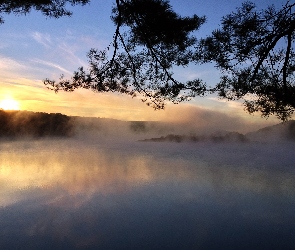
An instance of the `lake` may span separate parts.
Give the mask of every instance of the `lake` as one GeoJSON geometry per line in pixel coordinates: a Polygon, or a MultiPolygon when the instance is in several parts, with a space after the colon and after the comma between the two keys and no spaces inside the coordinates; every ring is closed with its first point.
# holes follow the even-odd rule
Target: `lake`
{"type": "Polygon", "coordinates": [[[169,143],[91,140],[85,140],[81,139],[65,139],[14,141],[0,141],[0,249],[295,249],[295,143],[204,143],[169,143]]]}

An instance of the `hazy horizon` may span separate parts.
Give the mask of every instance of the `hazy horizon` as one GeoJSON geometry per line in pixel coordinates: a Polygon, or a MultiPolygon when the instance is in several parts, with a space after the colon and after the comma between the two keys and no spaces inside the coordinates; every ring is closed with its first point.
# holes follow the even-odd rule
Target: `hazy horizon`
{"type": "MultiPolygon", "coordinates": [[[[119,93],[96,93],[87,89],[56,93],[46,88],[43,79],[58,80],[63,74],[68,80],[79,67],[88,68],[87,54],[91,48],[103,50],[110,46],[117,28],[110,18],[112,11],[112,1],[92,1],[85,6],[67,6],[74,12],[70,18],[47,18],[37,11],[22,15],[3,14],[4,22],[0,28],[0,250],[22,249],[63,250],[126,250],[135,249],[200,250],[240,249],[295,250],[295,120],[283,123],[275,116],[263,118],[259,112],[251,115],[245,111],[241,100],[229,101],[210,94],[177,104],[167,103],[165,109],[156,111],[142,102],[140,96],[132,97],[119,93]]],[[[245,1],[219,0],[170,0],[171,5],[180,16],[207,15],[207,21],[195,34],[197,39],[203,38],[219,27],[222,16],[230,14],[245,1]]],[[[174,78],[181,83],[200,78],[209,86],[214,88],[220,81],[220,72],[212,63],[199,65],[191,63],[184,67],[173,67],[174,78]]],[[[287,0],[255,0],[259,9],[264,9],[271,4],[280,8],[287,0]]]]}

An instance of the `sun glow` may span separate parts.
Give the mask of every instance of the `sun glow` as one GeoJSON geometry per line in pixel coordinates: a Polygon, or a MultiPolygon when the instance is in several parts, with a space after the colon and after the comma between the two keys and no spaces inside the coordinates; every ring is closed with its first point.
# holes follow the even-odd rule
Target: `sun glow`
{"type": "Polygon", "coordinates": [[[9,110],[19,110],[19,102],[11,98],[7,99],[3,99],[1,102],[0,100],[0,109],[9,110]]]}

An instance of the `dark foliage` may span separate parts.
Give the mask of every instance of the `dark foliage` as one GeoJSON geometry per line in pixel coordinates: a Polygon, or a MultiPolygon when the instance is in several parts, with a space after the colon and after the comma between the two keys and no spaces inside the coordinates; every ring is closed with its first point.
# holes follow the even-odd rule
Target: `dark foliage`
{"type": "Polygon", "coordinates": [[[201,142],[226,142],[224,143],[233,142],[246,142],[248,141],[246,137],[242,134],[235,132],[229,132],[223,135],[213,135],[215,134],[208,136],[194,136],[178,135],[170,134],[166,136],[162,136],[158,138],[154,138],[141,140],[139,141],[148,142],[175,142],[179,143],[184,142],[194,142],[192,143],[201,142]]]}
{"type": "Polygon", "coordinates": [[[295,68],[294,53],[294,33],[295,25],[293,9],[295,4],[288,2],[278,11],[272,6],[262,11],[257,10],[254,3],[246,2],[235,12],[223,18],[221,28],[213,32],[211,36],[198,42],[191,33],[199,28],[205,21],[205,17],[182,17],[173,11],[168,1],[162,0],[116,0],[116,5],[113,9],[112,18],[117,27],[112,44],[104,51],[91,50],[88,55],[90,66],[88,70],[81,68],[75,73],[71,80],[61,79],[59,83],[46,79],[44,83],[56,92],[60,90],[71,91],[77,88],[85,88],[100,92],[115,91],[133,96],[140,94],[147,103],[157,109],[163,108],[166,100],[177,103],[205,93],[218,92],[219,96],[230,99],[243,99],[247,111],[251,113],[259,111],[266,117],[273,113],[283,120],[287,119],[294,113],[295,101],[294,72],[295,68]],[[221,80],[216,87],[209,88],[199,79],[183,83],[173,78],[173,70],[175,66],[185,66],[192,62],[212,62],[216,62],[217,66],[222,72],[221,80]]]}
{"type": "Polygon", "coordinates": [[[132,1],[121,1],[117,7],[113,9],[113,14],[112,19],[116,25],[124,25],[130,28],[131,34],[129,38],[132,43],[145,46],[154,46],[161,45],[168,49],[172,46],[177,46],[178,50],[182,51],[195,42],[194,38],[188,36],[188,34],[198,28],[204,20],[195,15],[191,18],[187,17],[181,17],[173,11],[168,1],[152,0],[142,0],[132,1]]]}
{"type": "MultiPolygon", "coordinates": [[[[60,90],[73,91],[78,88],[84,88],[99,92],[118,92],[134,96],[139,95],[143,101],[157,109],[163,108],[166,101],[176,103],[209,93],[217,92],[220,97],[232,100],[242,99],[248,112],[253,113],[259,111],[266,117],[274,113],[280,120],[287,120],[295,112],[295,83],[294,74],[295,70],[294,33],[295,27],[294,12],[295,4],[289,1],[278,10],[273,5],[264,10],[258,10],[253,2],[246,2],[234,12],[224,17],[221,22],[221,28],[212,32],[212,35],[204,39],[197,40],[193,33],[205,22],[205,17],[199,17],[195,14],[191,17],[182,17],[173,10],[168,0],[115,0],[111,18],[116,26],[112,43],[103,51],[92,49],[88,52],[89,64],[89,69],[79,68],[69,81],[62,76],[59,82],[48,79],[44,80],[45,85],[56,92],[60,90]],[[174,77],[173,70],[177,67],[202,62],[215,62],[222,74],[220,82],[215,87],[209,87],[200,79],[184,82],[180,81],[174,77]]],[[[65,8],[67,4],[76,5],[84,5],[90,0],[45,0],[37,1],[33,0],[23,1],[16,1],[0,1],[0,14],[8,13],[25,14],[34,9],[41,12],[46,16],[53,17],[68,16],[72,13],[65,8]]],[[[0,23],[4,19],[0,17],[0,23]]]]}
{"type": "Polygon", "coordinates": [[[236,12],[226,16],[222,20],[222,24],[220,29],[213,32],[211,36],[205,39],[201,40],[199,48],[198,55],[206,62],[215,61],[217,66],[223,73],[220,83],[216,86],[215,90],[218,91],[220,96],[230,99],[244,99],[246,110],[251,113],[259,111],[266,117],[272,114],[277,115],[280,119],[285,120],[293,114],[295,107],[295,83],[294,79],[295,65],[294,40],[295,36],[294,30],[295,28],[294,11],[295,5],[288,2],[280,10],[276,10],[273,5],[262,11],[256,9],[255,3],[245,2],[236,12]]]}
{"type": "Polygon", "coordinates": [[[24,111],[5,111],[0,109],[0,137],[39,137],[62,136],[68,136],[72,135],[73,125],[71,121],[70,117],[60,114],[37,113],[24,111]]]}
{"type": "MultiPolygon", "coordinates": [[[[44,15],[48,17],[52,17],[57,18],[64,16],[69,16],[73,13],[66,9],[66,4],[69,4],[73,6],[79,4],[84,5],[91,0],[4,0],[0,1],[0,13],[3,14],[11,14],[11,13],[19,15],[27,14],[32,10],[40,11],[44,15]]],[[[3,16],[0,16],[0,23],[4,22],[3,16]]]]}
{"type": "Polygon", "coordinates": [[[60,90],[72,91],[78,88],[84,88],[99,92],[105,92],[110,91],[128,94],[133,97],[139,94],[148,105],[152,105],[155,109],[159,109],[163,108],[165,99],[176,103],[186,100],[197,95],[202,95],[205,91],[205,86],[199,78],[185,83],[180,82],[173,77],[173,67],[178,66],[187,66],[192,60],[193,54],[193,46],[196,40],[190,33],[199,28],[205,21],[205,17],[181,17],[173,11],[168,1],[160,0],[117,0],[116,5],[113,9],[112,19],[116,25],[116,29],[112,43],[105,51],[90,50],[88,55],[89,59],[89,69],[87,70],[81,67],[74,75],[71,80],[67,80],[62,77],[59,82],[52,81],[47,78],[44,82],[48,87],[56,92],[60,90]]]}

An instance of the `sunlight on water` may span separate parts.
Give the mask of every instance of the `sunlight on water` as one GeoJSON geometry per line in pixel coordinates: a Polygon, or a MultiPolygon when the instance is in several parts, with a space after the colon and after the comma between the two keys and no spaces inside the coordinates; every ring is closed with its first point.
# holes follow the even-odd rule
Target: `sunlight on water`
{"type": "MultiPolygon", "coordinates": [[[[164,244],[163,249],[177,249],[183,245],[184,249],[195,249],[198,245],[202,249],[218,249],[219,243],[228,246],[240,246],[239,241],[245,241],[252,237],[253,243],[268,246],[273,236],[279,236],[286,242],[282,245],[288,248],[294,240],[284,234],[289,230],[295,230],[293,209],[295,204],[295,172],[290,159],[280,162],[285,166],[279,167],[272,161],[266,158],[272,148],[261,151],[257,157],[245,158],[245,152],[253,153],[254,147],[238,151],[237,146],[195,145],[176,145],[145,143],[114,144],[88,143],[77,140],[39,140],[41,141],[1,142],[0,149],[0,220],[2,224],[0,236],[10,235],[0,243],[1,249],[15,249],[25,243],[25,249],[44,248],[48,240],[53,244],[47,249],[94,249],[98,247],[106,249],[155,248],[155,244],[164,244]],[[261,230],[264,240],[254,239],[257,229],[261,230]],[[228,234],[235,234],[236,239],[226,239],[228,234]],[[18,238],[18,241],[10,241],[8,237],[18,238]],[[226,157],[220,158],[227,150],[226,157]],[[276,234],[278,229],[283,230],[276,234]]],[[[252,243],[247,242],[245,249],[249,248],[252,243]]],[[[281,246],[281,243],[271,242],[275,246],[281,246]]],[[[289,236],[295,233],[290,231],[289,236]]]]}
{"type": "Polygon", "coordinates": [[[6,193],[4,189],[17,192],[23,190],[37,188],[46,190],[57,189],[65,191],[67,195],[76,195],[83,194],[90,195],[98,192],[105,194],[115,192],[120,192],[133,186],[150,181],[153,177],[148,167],[148,159],[140,156],[136,156],[128,158],[113,154],[111,156],[99,149],[68,149],[64,152],[60,147],[56,150],[44,150],[37,153],[29,150],[14,151],[1,153],[0,170],[0,178],[2,185],[2,193],[6,193]]]}

